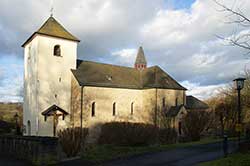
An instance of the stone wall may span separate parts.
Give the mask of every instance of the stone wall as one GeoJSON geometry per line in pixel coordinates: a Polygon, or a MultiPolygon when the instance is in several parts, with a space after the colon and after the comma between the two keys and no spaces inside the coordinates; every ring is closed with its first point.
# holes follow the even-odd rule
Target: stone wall
{"type": "Polygon", "coordinates": [[[161,114],[158,113],[163,110],[163,98],[164,98],[166,109],[176,105],[182,105],[186,102],[184,101],[185,95],[185,91],[181,90],[163,89],[127,89],[119,88],[97,87],[85,86],[82,88],[78,83],[76,79],[72,76],[72,86],[71,93],[72,91],[71,106],[71,124],[76,127],[80,127],[81,117],[81,102],[82,104],[82,123],[83,127],[89,128],[90,132],[90,137],[97,137],[101,124],[114,121],[144,123],[153,124],[157,123],[159,126],[159,118],[155,117],[161,114]],[[95,103],[95,114],[96,115],[92,116],[92,104],[95,103]],[[115,106],[116,112],[113,116],[113,104],[116,103],[115,106]],[[131,113],[131,107],[133,107],[133,113],[131,113]],[[82,103],[81,100],[81,90],[82,92],[82,103]],[[156,108],[159,111],[156,114],[156,108]]]}
{"type": "Polygon", "coordinates": [[[5,155],[12,156],[16,158],[26,160],[34,164],[35,165],[46,165],[55,163],[59,161],[60,157],[58,142],[58,139],[53,137],[37,137],[29,136],[31,137],[23,136],[0,136],[0,155],[5,155]]]}

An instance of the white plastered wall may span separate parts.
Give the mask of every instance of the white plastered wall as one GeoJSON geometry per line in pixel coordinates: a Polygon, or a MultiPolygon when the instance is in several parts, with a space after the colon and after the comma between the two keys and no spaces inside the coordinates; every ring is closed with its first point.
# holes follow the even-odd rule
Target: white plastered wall
{"type": "MultiPolygon", "coordinates": [[[[48,117],[46,123],[44,120],[44,116],[41,115],[42,112],[54,104],[60,107],[69,113],[70,112],[71,84],[71,73],[70,69],[76,69],[77,47],[77,42],[67,40],[48,36],[37,35],[30,43],[25,46],[25,51],[29,45],[35,44],[33,57],[36,57],[36,61],[32,62],[32,66],[36,66],[36,70],[31,71],[37,73],[29,78],[27,76],[29,72],[26,68],[27,73],[25,75],[25,86],[27,86],[25,91],[26,95],[25,100],[25,106],[24,123],[28,120],[32,112],[32,119],[37,119],[35,124],[32,123],[32,135],[47,136],[53,136],[53,117],[48,117]],[[54,45],[60,45],[61,51],[61,56],[53,56],[54,45]],[[30,91],[28,90],[31,83],[35,83],[35,87],[30,91]],[[32,96],[32,101],[27,100],[28,96],[32,96]],[[33,128],[37,128],[37,132],[33,131],[33,128]],[[34,107],[32,103],[37,106],[34,107]]],[[[70,126],[69,125],[69,116],[66,116],[64,122],[60,116],[57,130],[70,126]]],[[[25,69],[28,63],[25,60],[25,69]]]]}

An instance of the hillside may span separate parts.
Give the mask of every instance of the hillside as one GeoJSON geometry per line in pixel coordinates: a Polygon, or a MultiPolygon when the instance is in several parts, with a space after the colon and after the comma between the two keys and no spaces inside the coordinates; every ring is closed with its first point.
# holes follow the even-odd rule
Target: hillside
{"type": "Polygon", "coordinates": [[[0,120],[8,122],[13,123],[15,122],[14,117],[15,114],[18,113],[19,119],[19,123],[22,124],[21,122],[22,120],[22,103],[0,103],[0,120]]]}

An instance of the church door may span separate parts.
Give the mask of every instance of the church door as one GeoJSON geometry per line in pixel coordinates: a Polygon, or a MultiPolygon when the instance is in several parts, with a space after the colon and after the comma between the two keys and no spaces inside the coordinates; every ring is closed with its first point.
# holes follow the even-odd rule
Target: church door
{"type": "Polygon", "coordinates": [[[28,120],[27,125],[27,133],[30,137],[31,133],[31,124],[30,120],[28,120]]]}
{"type": "Polygon", "coordinates": [[[182,135],[182,123],[180,121],[178,124],[178,129],[179,135],[182,135]]]}

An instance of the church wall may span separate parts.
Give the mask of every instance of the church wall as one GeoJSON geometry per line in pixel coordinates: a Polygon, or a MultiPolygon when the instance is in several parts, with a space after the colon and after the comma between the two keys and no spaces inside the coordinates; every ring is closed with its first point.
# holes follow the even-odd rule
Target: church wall
{"type": "Polygon", "coordinates": [[[93,87],[85,86],[83,89],[83,111],[85,112],[84,116],[89,120],[84,121],[84,126],[93,126],[98,123],[103,123],[113,121],[120,121],[141,122],[145,122],[141,117],[144,111],[142,105],[142,91],[140,90],[129,89],[111,88],[93,87]],[[91,107],[93,102],[95,102],[95,115],[93,118],[91,115],[91,107]],[[113,103],[116,103],[116,114],[117,115],[113,116],[113,103]],[[131,105],[133,102],[133,115],[131,115],[131,105]]]}
{"type": "Polygon", "coordinates": [[[25,46],[24,51],[24,101],[23,108],[24,106],[23,119],[23,124],[25,128],[24,135],[36,135],[37,133],[37,104],[36,100],[37,92],[37,86],[36,82],[37,74],[37,63],[38,59],[37,52],[38,44],[38,40],[36,37],[34,40],[25,46]],[[30,123],[30,125],[28,125],[28,120],[30,123]]]}
{"type": "Polygon", "coordinates": [[[162,126],[162,123],[166,123],[161,121],[164,120],[166,120],[167,119],[160,117],[163,116],[164,104],[165,106],[165,110],[169,110],[170,107],[176,105],[176,97],[177,99],[177,105],[181,105],[186,101],[182,100],[185,98],[185,91],[181,90],[165,89],[146,89],[148,90],[143,90],[143,102],[144,110],[146,110],[148,112],[143,115],[149,117],[145,119],[147,119],[152,122],[153,121],[154,125],[156,122],[158,126],[162,126]],[[165,104],[162,103],[165,101],[165,104]],[[162,99],[165,98],[164,100],[162,99]]]}
{"type": "MultiPolygon", "coordinates": [[[[100,124],[101,124],[113,121],[118,121],[141,122],[145,122],[142,115],[144,114],[143,106],[142,101],[142,91],[140,90],[129,89],[111,88],[98,87],[84,86],[83,89],[83,99],[82,103],[83,113],[82,119],[83,127],[88,127],[90,130],[90,141],[96,140],[97,137],[100,130],[100,124]],[[92,116],[92,103],[95,102],[95,114],[96,115],[92,116]],[[116,106],[115,116],[113,116],[113,105],[114,101],[116,106]],[[131,103],[133,103],[133,114],[131,114],[131,103]]],[[[72,80],[72,106],[70,107],[74,109],[70,112],[75,115],[71,115],[72,123],[75,127],[79,127],[81,121],[80,117],[81,107],[81,89],[74,77],[72,80]]]]}
{"type": "Polygon", "coordinates": [[[164,99],[165,97],[165,106],[166,108],[170,108],[172,106],[176,106],[176,98],[177,100],[177,105],[181,105],[185,103],[184,102],[185,95],[183,95],[184,92],[184,94],[186,93],[182,90],[165,89],[157,89],[157,93],[158,107],[159,110],[163,110],[163,105],[164,99]]]}
{"type": "MultiPolygon", "coordinates": [[[[29,107],[29,112],[35,112],[36,115],[34,115],[37,119],[36,124],[32,124],[33,128],[38,127],[39,133],[32,133],[42,136],[53,136],[53,117],[48,117],[46,123],[44,120],[44,116],[40,114],[55,103],[57,105],[69,113],[70,111],[71,89],[71,73],[70,69],[75,69],[76,67],[77,43],[67,40],[51,37],[38,35],[29,43],[37,42],[36,51],[37,52],[33,54],[37,56],[37,62],[31,62],[37,67],[36,76],[32,76],[33,84],[37,86],[31,91],[37,93],[37,99],[35,94],[32,98],[33,103],[38,103],[37,108],[33,108],[32,104],[27,104],[28,109],[29,107]],[[60,45],[61,51],[61,56],[53,56],[54,45],[60,45]]],[[[69,116],[66,116],[64,121],[60,116],[57,130],[62,129],[69,126],[70,120],[69,116]]],[[[27,119],[25,117],[25,122],[27,119]]]]}
{"type": "Polygon", "coordinates": [[[81,88],[82,88],[77,81],[73,74],[71,76],[72,80],[71,78],[71,103],[70,120],[70,124],[72,127],[76,126],[80,126],[80,119],[81,103],[81,88]]]}
{"type": "MultiPolygon", "coordinates": [[[[91,137],[97,137],[100,128],[98,128],[101,124],[113,121],[122,121],[135,122],[155,124],[155,120],[158,126],[160,122],[159,113],[157,119],[155,119],[156,113],[155,115],[156,106],[160,112],[161,111],[162,105],[162,98],[165,97],[166,107],[175,106],[175,99],[178,98],[179,100],[178,106],[179,105],[183,104],[183,90],[155,89],[148,89],[140,90],[130,89],[112,88],[96,87],[85,86],[83,89],[83,120],[82,118],[83,127],[87,127],[90,128],[90,133],[91,137]],[[92,103],[95,102],[95,114],[93,118],[91,114],[92,110],[92,103]],[[116,114],[117,115],[113,116],[113,103],[116,102],[116,114]],[[134,104],[133,115],[131,115],[131,105],[132,101],[134,104]]],[[[72,106],[71,115],[72,123],[75,127],[80,126],[81,96],[81,88],[76,80],[73,75],[72,80],[72,106]]]]}
{"type": "Polygon", "coordinates": [[[144,93],[142,93],[143,105],[144,114],[142,115],[144,120],[146,120],[144,121],[152,124],[155,124],[155,119],[156,113],[155,115],[156,107],[156,89],[146,89],[141,91],[144,93]]]}
{"type": "MultiPolygon", "coordinates": [[[[158,111],[162,110],[162,98],[165,97],[166,107],[170,108],[170,107],[175,105],[176,98],[178,98],[179,103],[177,104],[179,105],[183,104],[183,90],[155,89],[147,89],[141,90],[129,89],[113,88],[95,87],[85,86],[83,89],[83,126],[92,126],[98,123],[104,123],[112,121],[125,121],[136,122],[149,123],[154,124],[155,116],[156,102],[157,104],[158,111]],[[114,102],[116,102],[117,115],[115,116],[112,115],[113,105],[114,102]],[[94,101],[95,103],[95,115],[93,118],[91,115],[91,108],[94,101]],[[133,115],[131,115],[131,105],[133,101],[134,105],[133,115]],[[155,101],[157,97],[157,102],[155,101]]],[[[75,126],[80,126],[80,120],[81,88],[76,80],[73,75],[72,82],[72,113],[74,113],[73,117],[75,126]]]]}
{"type": "MultiPolygon", "coordinates": [[[[56,38],[45,36],[39,36],[39,62],[38,66],[39,70],[38,76],[39,82],[39,121],[40,125],[39,130],[39,135],[53,135],[53,122],[52,124],[53,117],[48,117],[45,123],[44,118],[40,113],[55,103],[57,105],[69,113],[70,113],[71,88],[71,73],[70,69],[76,69],[77,46],[77,42],[56,38]],[[53,56],[54,45],[60,45],[61,51],[61,56],[53,56]]],[[[61,116],[59,119],[57,129],[59,130],[69,126],[70,121],[70,117],[66,116],[64,121],[61,116]]]]}

